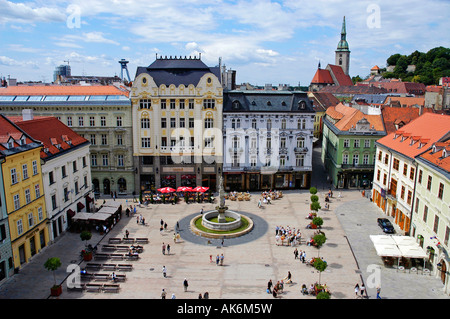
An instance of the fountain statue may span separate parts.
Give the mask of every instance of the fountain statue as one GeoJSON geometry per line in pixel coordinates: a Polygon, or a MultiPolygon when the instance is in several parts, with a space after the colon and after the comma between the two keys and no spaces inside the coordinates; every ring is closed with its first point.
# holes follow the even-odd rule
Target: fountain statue
{"type": "Polygon", "coordinates": [[[216,209],[218,213],[218,222],[220,223],[224,223],[226,222],[225,213],[225,211],[229,208],[225,206],[225,194],[223,186],[223,178],[224,177],[220,176],[219,181],[219,206],[216,207],[216,209]]]}

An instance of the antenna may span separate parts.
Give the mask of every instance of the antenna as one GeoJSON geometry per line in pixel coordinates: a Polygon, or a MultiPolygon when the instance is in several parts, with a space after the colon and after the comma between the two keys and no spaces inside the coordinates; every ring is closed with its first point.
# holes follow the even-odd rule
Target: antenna
{"type": "Polygon", "coordinates": [[[70,60],[64,60],[65,63],[66,61],[69,66],[70,64],[70,60]]]}

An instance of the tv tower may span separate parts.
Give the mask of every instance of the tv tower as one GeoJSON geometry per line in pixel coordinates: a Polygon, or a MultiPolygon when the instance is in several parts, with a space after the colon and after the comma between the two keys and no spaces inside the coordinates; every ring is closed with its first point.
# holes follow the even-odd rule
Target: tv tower
{"type": "Polygon", "coordinates": [[[127,66],[128,65],[126,64],[130,62],[124,59],[119,60],[121,61],[117,61],[120,63],[121,67],[121,77],[122,81],[124,80],[123,75],[123,71],[125,70],[127,75],[128,81],[131,82],[131,81],[127,66]]]}

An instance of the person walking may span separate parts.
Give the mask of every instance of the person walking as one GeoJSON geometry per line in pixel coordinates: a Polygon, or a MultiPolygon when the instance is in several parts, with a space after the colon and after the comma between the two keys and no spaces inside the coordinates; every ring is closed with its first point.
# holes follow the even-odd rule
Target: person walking
{"type": "Polygon", "coordinates": [[[172,293],[171,299],[176,299],[176,297],[174,293],[172,293]]]}
{"type": "Polygon", "coordinates": [[[360,292],[361,298],[364,298],[365,288],[365,286],[363,282],[362,285],[360,287],[360,292]]]}
{"type": "Polygon", "coordinates": [[[167,270],[165,266],[163,266],[162,271],[164,279],[165,278],[167,278],[167,270]]]}
{"type": "Polygon", "coordinates": [[[162,246],[162,254],[165,255],[166,246],[163,241],[162,246]]]}
{"type": "Polygon", "coordinates": [[[184,292],[187,292],[188,286],[188,282],[186,278],[185,278],[183,282],[184,292]]]}
{"type": "Polygon", "coordinates": [[[267,289],[268,293],[272,293],[272,288],[273,284],[271,279],[270,279],[267,285],[267,289]]]}
{"type": "Polygon", "coordinates": [[[161,295],[161,299],[166,299],[166,294],[167,294],[165,290],[166,289],[162,289],[161,295]]]}
{"type": "Polygon", "coordinates": [[[295,248],[294,253],[294,259],[297,259],[299,255],[299,253],[297,249],[298,248],[295,248]]]}
{"type": "Polygon", "coordinates": [[[219,264],[219,260],[220,258],[218,254],[217,253],[216,260],[216,266],[220,265],[219,264]]]}
{"type": "Polygon", "coordinates": [[[358,297],[359,290],[360,288],[358,283],[357,283],[354,288],[355,296],[358,297]]]}
{"type": "Polygon", "coordinates": [[[170,255],[170,246],[171,245],[167,244],[167,254],[170,255]]]}
{"type": "Polygon", "coordinates": [[[220,265],[223,266],[224,259],[224,255],[222,254],[221,253],[220,260],[220,265]]]}
{"type": "Polygon", "coordinates": [[[376,289],[377,293],[377,297],[375,298],[379,299],[382,299],[380,295],[381,291],[381,288],[378,286],[376,289]]]}

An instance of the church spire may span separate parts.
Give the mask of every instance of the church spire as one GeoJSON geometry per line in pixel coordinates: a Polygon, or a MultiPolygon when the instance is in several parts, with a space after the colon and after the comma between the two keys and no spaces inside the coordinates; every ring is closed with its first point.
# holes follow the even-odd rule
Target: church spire
{"type": "Polygon", "coordinates": [[[337,51],[349,51],[349,48],[348,43],[346,39],[346,26],[345,17],[344,15],[343,20],[341,32],[341,39],[338,44],[337,49],[337,51]]]}

